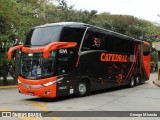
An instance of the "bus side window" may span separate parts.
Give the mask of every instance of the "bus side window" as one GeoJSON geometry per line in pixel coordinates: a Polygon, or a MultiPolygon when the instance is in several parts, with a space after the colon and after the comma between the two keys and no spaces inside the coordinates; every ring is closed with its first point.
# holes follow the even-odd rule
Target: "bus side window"
{"type": "Polygon", "coordinates": [[[133,54],[133,50],[134,52],[133,47],[133,42],[129,40],[126,40],[122,38],[109,35],[107,35],[106,38],[106,50],[109,51],[115,52],[118,53],[126,53],[133,54]]]}
{"type": "Polygon", "coordinates": [[[150,46],[143,44],[143,54],[144,56],[148,56],[150,53],[150,46]]]}
{"type": "Polygon", "coordinates": [[[104,37],[105,35],[101,33],[96,31],[88,30],[86,34],[83,42],[82,49],[81,48],[82,51],[95,50],[103,50],[104,48],[104,44],[105,40],[104,37]]]}
{"type": "Polygon", "coordinates": [[[69,71],[69,66],[70,68],[69,63],[69,58],[65,57],[66,58],[58,58],[58,64],[57,62],[58,66],[58,70],[57,68],[58,75],[67,74],[69,71]]]}
{"type": "Polygon", "coordinates": [[[104,50],[109,51],[113,51],[113,40],[111,36],[107,34],[106,34],[104,38],[105,40],[105,45],[104,50]]]}
{"type": "Polygon", "coordinates": [[[85,31],[85,29],[84,28],[80,28],[68,27],[64,27],[60,38],[60,41],[65,42],[76,42],[79,44],[77,46],[79,47],[84,33],[85,31]]]}

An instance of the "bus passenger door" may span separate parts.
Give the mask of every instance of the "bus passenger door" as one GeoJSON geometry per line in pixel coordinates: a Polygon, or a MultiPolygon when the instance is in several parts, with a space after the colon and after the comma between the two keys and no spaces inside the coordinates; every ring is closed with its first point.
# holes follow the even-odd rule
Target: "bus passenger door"
{"type": "Polygon", "coordinates": [[[72,75],[73,69],[73,61],[70,60],[72,60],[71,56],[72,57],[70,54],[70,50],[68,49],[64,49],[67,50],[68,51],[64,53],[67,53],[65,54],[61,52],[63,49],[60,49],[58,54],[57,57],[56,64],[57,68],[56,66],[57,70],[56,68],[57,73],[56,71],[57,77],[57,96],[62,96],[72,94],[74,94],[75,90],[74,89],[75,84],[75,80],[78,79],[73,73],[72,75]]]}

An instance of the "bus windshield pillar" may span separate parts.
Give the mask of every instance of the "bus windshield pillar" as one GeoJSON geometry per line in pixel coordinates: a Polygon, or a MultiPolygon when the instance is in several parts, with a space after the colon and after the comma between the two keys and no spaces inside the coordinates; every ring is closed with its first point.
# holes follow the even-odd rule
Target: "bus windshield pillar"
{"type": "Polygon", "coordinates": [[[17,46],[11,47],[8,52],[8,60],[11,60],[12,56],[12,52],[16,50],[20,49],[24,46],[23,45],[19,45],[17,46]]]}

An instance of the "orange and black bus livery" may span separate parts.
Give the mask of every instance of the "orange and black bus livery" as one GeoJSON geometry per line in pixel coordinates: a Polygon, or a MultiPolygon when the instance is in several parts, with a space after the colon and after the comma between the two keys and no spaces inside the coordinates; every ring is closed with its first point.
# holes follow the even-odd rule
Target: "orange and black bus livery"
{"type": "Polygon", "coordinates": [[[43,25],[35,27],[29,32],[23,45],[13,46],[8,52],[8,58],[11,59],[12,53],[15,50],[19,50],[19,54],[20,60],[18,61],[19,65],[18,78],[18,86],[20,93],[28,95],[38,96],[45,97],[49,97],[53,98],[66,95],[75,94],[79,96],[83,96],[87,95],[91,91],[97,90],[104,89],[117,86],[128,85],[132,87],[148,80],[150,75],[150,47],[149,43],[138,40],[118,33],[82,23],[70,22],[63,22],[57,23],[43,25]]]}

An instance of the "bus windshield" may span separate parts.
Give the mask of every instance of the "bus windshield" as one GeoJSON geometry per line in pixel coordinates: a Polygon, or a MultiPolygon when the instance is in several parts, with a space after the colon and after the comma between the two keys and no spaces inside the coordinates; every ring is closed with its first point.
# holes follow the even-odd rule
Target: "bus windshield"
{"type": "Polygon", "coordinates": [[[62,26],[54,26],[50,27],[41,27],[33,29],[32,29],[26,37],[26,42],[23,44],[26,46],[39,46],[46,45],[53,42],[57,42],[59,37],[62,26]]]}
{"type": "Polygon", "coordinates": [[[56,73],[54,73],[55,57],[55,51],[51,51],[49,56],[48,59],[44,59],[42,53],[23,53],[21,54],[20,67],[20,75],[24,77],[24,78],[31,79],[41,79],[51,77],[56,73]]]}

